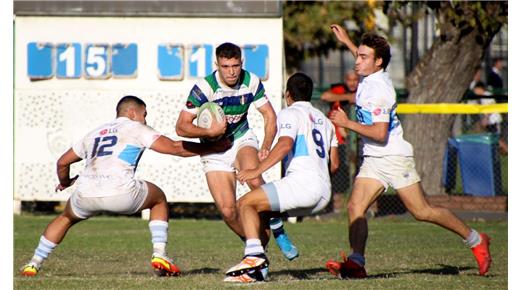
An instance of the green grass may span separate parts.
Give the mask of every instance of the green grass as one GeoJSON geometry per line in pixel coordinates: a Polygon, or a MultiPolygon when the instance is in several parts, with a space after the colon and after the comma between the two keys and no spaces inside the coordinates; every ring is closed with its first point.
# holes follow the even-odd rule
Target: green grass
{"type": "Polygon", "coordinates": [[[273,243],[268,254],[271,261],[269,282],[246,286],[225,284],[222,280],[227,269],[240,261],[243,251],[242,242],[229,231],[222,221],[206,220],[170,220],[168,250],[183,271],[182,277],[161,278],[153,276],[149,264],[151,252],[150,236],[146,222],[137,218],[117,217],[95,217],[72,228],[62,243],[52,254],[36,278],[20,277],[16,271],[30,259],[41,233],[53,216],[22,215],[14,217],[14,289],[242,289],[466,289],[507,289],[508,284],[507,277],[507,222],[481,222],[471,223],[472,227],[490,234],[492,241],[493,264],[488,277],[480,277],[473,256],[457,236],[439,227],[402,218],[369,219],[370,232],[366,256],[369,279],[350,281],[339,280],[329,274],[324,268],[324,263],[330,258],[338,258],[339,249],[347,249],[346,221],[342,218],[319,221],[310,218],[299,224],[286,224],[286,229],[300,250],[300,257],[292,262],[286,261],[273,243]]]}

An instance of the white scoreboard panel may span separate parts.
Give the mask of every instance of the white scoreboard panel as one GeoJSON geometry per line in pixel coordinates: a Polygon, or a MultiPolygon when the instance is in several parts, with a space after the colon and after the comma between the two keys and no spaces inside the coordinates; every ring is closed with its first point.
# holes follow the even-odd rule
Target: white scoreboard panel
{"type": "MultiPolygon", "coordinates": [[[[196,81],[214,71],[214,50],[222,42],[232,42],[243,48],[244,68],[257,74],[263,81],[268,96],[277,112],[281,109],[282,83],[282,55],[283,35],[281,18],[176,18],[96,17],[15,17],[15,85],[14,89],[15,173],[14,188],[15,200],[30,201],[65,201],[72,191],[54,193],[54,188],[57,183],[55,165],[57,158],[86,133],[102,123],[114,119],[116,102],[126,94],[137,95],[147,103],[148,124],[173,139],[180,139],[175,132],[175,123],[190,90],[196,81]]],[[[198,157],[183,158],[159,154],[147,149],[140,162],[135,175],[161,186],[170,202],[212,202],[198,157]]],[[[263,137],[263,122],[260,114],[252,107],[248,116],[251,126],[261,141],[263,137]]],[[[263,174],[266,181],[278,179],[281,174],[280,165],[263,174]]],[[[84,164],[81,162],[72,166],[71,175],[81,172],[84,164]]],[[[238,184],[239,195],[247,192],[247,187],[238,184]]]]}

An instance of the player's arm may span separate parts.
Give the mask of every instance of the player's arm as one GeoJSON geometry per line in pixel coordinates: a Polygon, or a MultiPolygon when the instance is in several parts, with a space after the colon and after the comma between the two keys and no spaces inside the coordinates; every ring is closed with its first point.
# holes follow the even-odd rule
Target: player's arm
{"type": "Polygon", "coordinates": [[[71,186],[79,176],[77,175],[70,179],[70,165],[79,161],[82,160],[73,150],[74,149],[70,148],[58,159],[57,164],[57,175],[60,183],[56,186],[55,191],[60,191],[65,189],[71,186]]]}
{"type": "Polygon", "coordinates": [[[341,109],[332,112],[330,118],[331,121],[338,126],[346,128],[351,130],[378,143],[384,143],[387,141],[388,135],[389,122],[375,122],[370,125],[365,125],[349,119],[345,112],[341,109]]]}
{"type": "Polygon", "coordinates": [[[334,146],[330,148],[330,154],[329,152],[330,160],[330,172],[331,174],[335,174],[339,168],[340,162],[339,156],[338,147],[334,146]]]}
{"type": "Polygon", "coordinates": [[[338,41],[339,41],[348,47],[348,48],[354,57],[355,59],[357,56],[357,46],[353,43],[345,29],[341,26],[337,24],[333,24],[330,26],[338,41]]]}
{"type": "Polygon", "coordinates": [[[175,141],[163,135],[162,135],[154,141],[150,147],[150,149],[160,153],[174,155],[184,157],[189,157],[199,155],[205,155],[211,153],[221,152],[226,150],[230,148],[231,144],[228,139],[224,139],[221,141],[210,143],[198,143],[186,141],[175,141]]]}
{"type": "Polygon", "coordinates": [[[262,161],[259,164],[255,169],[241,170],[237,175],[238,180],[243,183],[248,180],[255,178],[259,176],[280,161],[289,153],[292,148],[294,141],[291,137],[285,136],[280,136],[278,141],[274,147],[269,153],[267,157],[262,161]]]}
{"type": "Polygon", "coordinates": [[[277,131],[276,122],[276,114],[270,102],[268,102],[258,108],[258,111],[262,114],[264,121],[264,137],[262,145],[259,152],[261,160],[266,157],[268,153],[271,148],[273,142],[277,131]]]}
{"type": "Polygon", "coordinates": [[[183,110],[180,114],[176,123],[176,131],[177,135],[184,137],[191,138],[214,138],[220,136],[225,133],[227,122],[222,122],[220,123],[216,122],[212,122],[211,128],[202,128],[197,126],[193,124],[193,120],[195,119],[197,115],[183,110]]]}
{"type": "Polygon", "coordinates": [[[355,94],[353,93],[348,93],[338,94],[328,90],[321,95],[320,99],[323,101],[329,102],[342,101],[347,101],[350,103],[354,103],[355,101],[355,94]]]}

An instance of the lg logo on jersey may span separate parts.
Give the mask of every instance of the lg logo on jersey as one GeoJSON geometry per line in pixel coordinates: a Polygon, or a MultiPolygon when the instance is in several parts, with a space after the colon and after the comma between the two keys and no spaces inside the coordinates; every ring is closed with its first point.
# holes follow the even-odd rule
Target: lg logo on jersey
{"type": "Polygon", "coordinates": [[[291,124],[285,123],[286,124],[281,124],[280,129],[291,129],[291,124]]]}
{"type": "Polygon", "coordinates": [[[309,116],[308,114],[309,119],[313,124],[322,125],[323,125],[323,120],[321,118],[316,120],[315,119],[313,115],[309,113],[309,116]]]}
{"type": "Polygon", "coordinates": [[[323,119],[318,119],[314,121],[314,124],[321,125],[323,125],[323,119]]]}
{"type": "Polygon", "coordinates": [[[99,132],[99,136],[100,135],[102,136],[111,133],[109,134],[114,134],[118,132],[119,131],[115,128],[111,128],[107,129],[104,129],[99,132]]]}

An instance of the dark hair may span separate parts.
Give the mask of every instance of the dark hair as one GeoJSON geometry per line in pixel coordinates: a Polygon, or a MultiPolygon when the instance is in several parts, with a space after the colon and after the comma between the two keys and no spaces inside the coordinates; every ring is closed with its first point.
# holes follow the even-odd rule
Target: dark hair
{"type": "Polygon", "coordinates": [[[475,84],[474,88],[479,88],[486,89],[486,87],[484,83],[485,82],[479,81],[475,84]]]}
{"type": "Polygon", "coordinates": [[[289,93],[291,97],[294,101],[310,101],[312,96],[313,88],[313,82],[311,78],[303,73],[299,72],[294,74],[288,79],[287,83],[287,87],[286,89],[289,93]]]}
{"type": "Polygon", "coordinates": [[[375,55],[375,59],[382,58],[382,64],[381,66],[385,71],[390,61],[391,55],[390,50],[390,46],[385,38],[378,35],[374,33],[364,33],[361,40],[361,44],[374,49],[375,55]]]}
{"type": "Polygon", "coordinates": [[[232,43],[227,42],[219,45],[216,49],[216,57],[218,58],[222,57],[227,59],[236,58],[241,59],[241,48],[236,45],[232,43]]]}
{"type": "Polygon", "coordinates": [[[146,106],[145,102],[139,98],[135,96],[131,95],[127,95],[120,99],[116,107],[116,112],[118,117],[119,116],[127,109],[130,104],[141,106],[146,106]]]}

